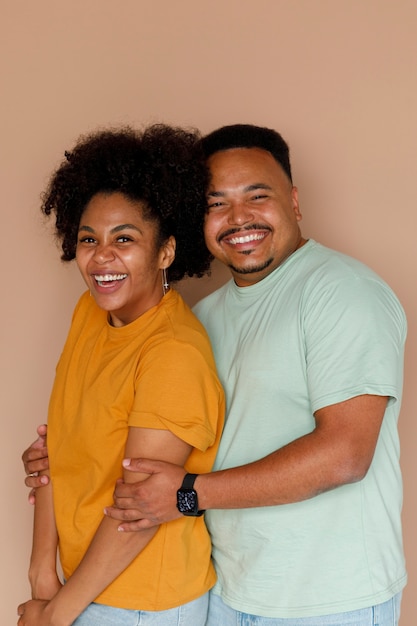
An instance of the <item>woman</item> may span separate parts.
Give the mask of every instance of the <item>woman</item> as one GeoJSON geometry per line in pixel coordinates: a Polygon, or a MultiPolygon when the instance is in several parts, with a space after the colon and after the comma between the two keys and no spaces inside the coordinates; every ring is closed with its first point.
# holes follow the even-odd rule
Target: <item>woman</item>
{"type": "MultiPolygon", "coordinates": [[[[207,174],[196,134],[158,124],[139,134],[130,129],[100,132],[81,140],[52,177],[41,207],[46,215],[56,213],[56,232],[61,241],[64,261],[75,259],[88,289],[78,302],[64,349],[59,362],[49,407],[48,430],[51,482],[36,498],[34,537],[29,575],[33,599],[19,607],[19,626],[106,625],[188,624],[194,626],[205,624],[208,591],[216,580],[210,557],[210,540],[202,517],[185,517],[139,533],[117,533],[117,522],[103,515],[103,509],[111,503],[115,481],[122,476],[123,457],[148,457],[186,465],[188,472],[201,473],[211,469],[218,446],[224,411],[224,401],[207,335],[178,293],[169,288],[166,276],[175,281],[186,275],[201,275],[208,270],[211,258],[202,240],[207,174]],[[66,583],[62,586],[55,570],[57,544],[66,583]]],[[[142,480],[146,476],[125,472],[124,481],[142,480]]]]}

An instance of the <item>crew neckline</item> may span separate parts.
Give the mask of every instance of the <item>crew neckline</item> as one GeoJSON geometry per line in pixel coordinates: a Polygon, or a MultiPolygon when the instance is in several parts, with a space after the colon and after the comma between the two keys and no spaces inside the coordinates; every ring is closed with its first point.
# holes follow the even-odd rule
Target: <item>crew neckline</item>
{"type": "Polygon", "coordinates": [[[232,278],[229,284],[232,291],[236,296],[242,299],[247,299],[258,295],[258,293],[263,292],[266,285],[266,288],[270,283],[275,282],[277,275],[281,273],[290,265],[298,260],[302,256],[308,253],[309,250],[316,245],[315,240],[309,238],[303,246],[294,251],[289,257],[274,270],[264,278],[256,283],[255,284],[243,287],[239,287],[232,278]]]}

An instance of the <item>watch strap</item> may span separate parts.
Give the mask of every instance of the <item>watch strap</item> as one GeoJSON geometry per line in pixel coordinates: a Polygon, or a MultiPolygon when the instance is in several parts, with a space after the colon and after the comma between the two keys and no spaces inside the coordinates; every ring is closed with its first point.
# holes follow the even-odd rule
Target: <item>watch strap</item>
{"type": "Polygon", "coordinates": [[[199,474],[195,474],[187,473],[184,477],[182,485],[181,484],[181,489],[193,489],[194,483],[198,475],[199,474]]]}

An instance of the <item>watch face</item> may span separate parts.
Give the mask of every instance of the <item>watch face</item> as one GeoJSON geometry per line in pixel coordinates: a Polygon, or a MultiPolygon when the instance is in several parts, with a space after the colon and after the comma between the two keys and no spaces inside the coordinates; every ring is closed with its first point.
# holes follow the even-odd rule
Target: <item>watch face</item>
{"type": "Polygon", "coordinates": [[[182,489],[177,491],[177,506],[179,511],[184,514],[191,513],[197,513],[198,509],[198,505],[197,494],[195,490],[191,489],[190,490],[182,489]]]}

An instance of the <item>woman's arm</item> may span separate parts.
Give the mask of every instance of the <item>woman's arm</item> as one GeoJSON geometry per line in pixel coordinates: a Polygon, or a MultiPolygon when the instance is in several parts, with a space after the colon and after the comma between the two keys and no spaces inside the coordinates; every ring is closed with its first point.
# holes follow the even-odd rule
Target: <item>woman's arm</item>
{"type": "Polygon", "coordinates": [[[51,599],[57,592],[61,586],[56,570],[57,545],[58,541],[53,507],[52,486],[49,484],[42,492],[36,502],[34,514],[33,539],[29,571],[29,577],[33,599],[51,599]]]}
{"type": "MultiPolygon", "coordinates": [[[[102,521],[81,563],[65,585],[47,605],[41,608],[30,602],[24,605],[25,615],[25,625],[30,626],[66,626],[71,624],[76,618],[131,562],[149,542],[157,531],[157,527],[137,533],[128,533],[118,532],[119,522],[106,517],[102,521]],[[39,621],[39,610],[43,618],[39,621]],[[31,622],[31,610],[34,616],[31,622]]],[[[178,438],[169,431],[130,427],[126,449],[126,455],[131,456],[137,455],[174,462],[184,465],[191,451],[191,446],[178,438]]],[[[147,474],[134,474],[126,471],[124,478],[126,482],[138,482],[145,478],[147,474]]],[[[45,492],[48,488],[39,491],[45,492]]]]}

